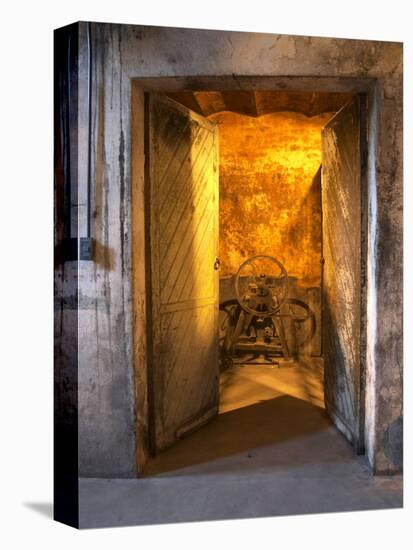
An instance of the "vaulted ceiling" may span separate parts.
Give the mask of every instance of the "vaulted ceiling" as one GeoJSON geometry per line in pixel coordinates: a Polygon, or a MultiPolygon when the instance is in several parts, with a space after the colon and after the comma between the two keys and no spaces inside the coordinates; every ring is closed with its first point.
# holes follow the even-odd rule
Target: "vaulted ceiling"
{"type": "Polygon", "coordinates": [[[184,105],[199,114],[206,116],[223,111],[230,111],[255,117],[279,111],[291,111],[301,113],[307,116],[313,116],[328,112],[336,112],[351,98],[353,94],[341,93],[319,92],[238,91],[212,91],[204,92],[182,91],[167,94],[170,98],[184,105]]]}

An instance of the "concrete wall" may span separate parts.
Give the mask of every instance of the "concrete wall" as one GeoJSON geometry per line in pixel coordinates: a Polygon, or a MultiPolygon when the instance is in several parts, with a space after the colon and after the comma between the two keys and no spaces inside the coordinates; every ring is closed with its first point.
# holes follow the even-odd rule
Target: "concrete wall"
{"type": "MultiPolygon", "coordinates": [[[[367,410],[368,454],[375,471],[382,472],[399,470],[401,465],[401,448],[402,272],[402,50],[401,44],[235,32],[205,31],[92,23],[91,28],[92,68],[92,203],[93,217],[92,232],[97,244],[97,262],[79,262],[79,474],[87,476],[134,476],[136,472],[136,448],[144,458],[144,442],[135,438],[135,396],[140,404],[145,401],[146,389],[144,376],[145,340],[143,181],[139,139],[135,135],[134,156],[132,160],[131,128],[143,124],[138,107],[142,97],[136,93],[133,105],[137,114],[132,121],[132,77],[190,77],[181,81],[195,88],[204,77],[226,77],[227,85],[249,87],[257,74],[266,76],[260,86],[275,82],[279,89],[303,89],[345,92],[368,90],[375,106],[370,112],[369,201],[370,212],[368,269],[369,309],[367,384],[367,410]],[[135,199],[132,224],[131,194],[135,199]]],[[[80,167],[85,163],[84,131],[87,90],[80,86],[79,93],[80,167]]],[[[81,84],[87,82],[87,25],[80,23],[80,61],[81,84]]],[[[79,233],[83,232],[85,179],[79,177],[79,233]]]]}

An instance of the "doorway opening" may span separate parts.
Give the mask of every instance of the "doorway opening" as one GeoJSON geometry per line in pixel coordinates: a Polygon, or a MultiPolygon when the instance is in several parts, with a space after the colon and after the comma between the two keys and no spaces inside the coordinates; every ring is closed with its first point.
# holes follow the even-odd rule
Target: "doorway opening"
{"type": "MultiPolygon", "coordinates": [[[[219,156],[220,160],[219,199],[220,317],[219,321],[221,373],[220,412],[222,413],[288,395],[323,407],[321,322],[322,236],[321,193],[321,130],[334,115],[334,111],[324,111],[311,115],[293,111],[274,111],[259,115],[226,111],[209,116],[219,127],[219,156]],[[257,301],[257,293],[264,295],[257,301]]],[[[263,99],[257,94],[258,105],[263,99]]]]}
{"type": "Polygon", "coordinates": [[[345,93],[250,91],[216,92],[147,93],[145,111],[146,210],[147,216],[148,391],[148,432],[151,454],[157,458],[148,465],[147,474],[209,460],[326,428],[325,407],[332,422],[353,445],[357,453],[363,452],[363,250],[363,182],[365,101],[361,96],[345,93]],[[196,431],[198,455],[189,441],[196,431]],[[235,439],[228,437],[228,430],[236,431],[235,439]],[[254,435],[245,438],[245,427],[254,435]]]}

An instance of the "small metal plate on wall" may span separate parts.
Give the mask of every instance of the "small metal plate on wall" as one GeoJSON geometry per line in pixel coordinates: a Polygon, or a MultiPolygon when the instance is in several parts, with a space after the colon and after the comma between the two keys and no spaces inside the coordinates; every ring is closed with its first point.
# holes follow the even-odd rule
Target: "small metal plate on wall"
{"type": "Polygon", "coordinates": [[[82,237],[80,238],[79,253],[79,259],[82,260],[89,260],[89,261],[93,260],[94,254],[94,241],[92,238],[82,237]]]}

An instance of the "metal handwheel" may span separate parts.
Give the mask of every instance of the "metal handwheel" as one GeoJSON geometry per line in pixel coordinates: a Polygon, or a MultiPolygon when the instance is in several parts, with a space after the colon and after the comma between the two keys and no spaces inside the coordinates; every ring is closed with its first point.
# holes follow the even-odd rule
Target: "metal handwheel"
{"type": "Polygon", "coordinates": [[[241,307],[248,313],[261,318],[273,316],[279,311],[281,306],[287,297],[288,291],[288,275],[286,270],[282,264],[274,257],[263,255],[257,255],[248,259],[241,264],[235,278],[235,291],[236,297],[241,307]]]}

